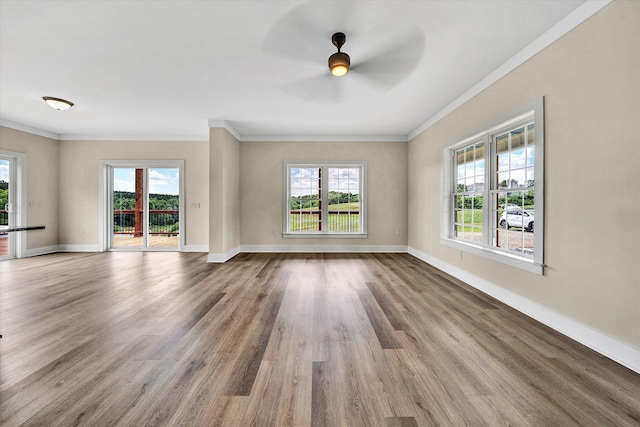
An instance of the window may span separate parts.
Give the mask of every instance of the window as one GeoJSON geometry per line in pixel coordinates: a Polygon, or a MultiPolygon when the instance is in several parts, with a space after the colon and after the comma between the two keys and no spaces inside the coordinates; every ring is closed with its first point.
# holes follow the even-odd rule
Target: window
{"type": "Polygon", "coordinates": [[[543,219],[543,99],[535,103],[477,134],[444,148],[443,153],[444,188],[443,227],[443,243],[542,274],[543,270],[543,235],[542,231],[543,219]]]}
{"type": "Polygon", "coordinates": [[[284,223],[285,236],[311,236],[315,237],[339,235],[343,237],[366,237],[365,192],[365,162],[354,163],[316,164],[290,162],[285,164],[286,196],[284,210],[285,214],[284,223]]]}

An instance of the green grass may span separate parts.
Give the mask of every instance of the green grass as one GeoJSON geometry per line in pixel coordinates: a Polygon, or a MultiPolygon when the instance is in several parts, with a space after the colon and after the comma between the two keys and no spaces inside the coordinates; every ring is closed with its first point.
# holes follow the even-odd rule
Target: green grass
{"type": "MultiPolygon", "coordinates": [[[[359,211],[360,207],[360,202],[354,202],[350,203],[337,204],[329,205],[328,210],[331,211],[359,211]]],[[[301,211],[318,210],[317,206],[311,207],[300,209],[301,211]]]]}
{"type": "Polygon", "coordinates": [[[353,203],[348,203],[329,205],[328,210],[331,211],[359,211],[360,207],[360,203],[358,202],[351,202],[353,203]]]}
{"type": "MultiPolygon", "coordinates": [[[[328,231],[341,232],[355,232],[359,231],[360,223],[360,214],[344,214],[330,214],[328,220],[328,231]]],[[[301,215],[291,214],[289,225],[291,231],[319,231],[319,214],[307,214],[301,215]]],[[[323,231],[327,230],[323,225],[323,231]]]]}
{"type": "Polygon", "coordinates": [[[482,232],[482,224],[483,216],[481,210],[465,210],[463,211],[457,211],[457,215],[456,222],[459,223],[458,228],[459,231],[472,232],[482,232]],[[460,225],[460,223],[464,223],[464,225],[460,225]]]}
{"type": "MultiPolygon", "coordinates": [[[[359,213],[347,213],[350,211],[354,211],[358,212],[360,208],[360,202],[354,202],[350,203],[336,204],[327,206],[330,212],[340,211],[340,214],[328,214],[328,231],[337,232],[356,232],[360,231],[360,217],[359,213]]],[[[307,231],[311,232],[315,231],[319,231],[319,214],[309,214],[297,215],[292,212],[289,223],[290,231],[307,231]]],[[[299,210],[301,211],[315,211],[318,207],[312,207],[299,210]]],[[[327,231],[327,225],[323,225],[323,231],[327,231]]]]}

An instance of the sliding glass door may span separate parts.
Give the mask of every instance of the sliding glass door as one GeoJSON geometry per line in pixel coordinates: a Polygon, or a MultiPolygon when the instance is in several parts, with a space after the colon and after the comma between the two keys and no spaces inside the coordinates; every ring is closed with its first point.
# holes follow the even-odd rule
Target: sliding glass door
{"type": "Polygon", "coordinates": [[[113,165],[109,166],[110,176],[109,212],[110,224],[109,248],[121,250],[181,250],[183,241],[182,237],[181,180],[180,167],[174,167],[170,164],[154,166],[142,164],[138,165],[113,165]]]}

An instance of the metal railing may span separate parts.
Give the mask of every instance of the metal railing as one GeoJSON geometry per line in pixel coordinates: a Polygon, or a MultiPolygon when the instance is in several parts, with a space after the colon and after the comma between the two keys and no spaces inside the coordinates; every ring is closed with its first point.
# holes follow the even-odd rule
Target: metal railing
{"type": "MultiPolygon", "coordinates": [[[[154,235],[179,235],[179,210],[149,210],[149,234],[154,235]]],[[[136,234],[136,210],[113,210],[113,234],[136,234]]]]}
{"type": "Polygon", "coordinates": [[[336,211],[334,210],[328,211],[327,226],[321,223],[319,210],[293,210],[289,212],[289,230],[294,232],[298,231],[305,232],[321,231],[342,232],[356,232],[360,231],[360,211],[336,211]]]}

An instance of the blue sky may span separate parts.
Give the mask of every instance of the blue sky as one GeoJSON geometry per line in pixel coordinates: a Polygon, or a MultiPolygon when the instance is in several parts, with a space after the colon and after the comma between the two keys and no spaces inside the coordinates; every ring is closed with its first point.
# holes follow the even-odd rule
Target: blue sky
{"type": "Polygon", "coordinates": [[[0,160],[0,180],[4,181],[9,182],[9,161],[7,160],[0,160]]]}
{"type": "MultiPolygon", "coordinates": [[[[149,193],[154,194],[162,194],[179,195],[179,169],[175,168],[148,168],[149,193]]],[[[114,168],[114,191],[122,191],[135,192],[135,168],[114,168]]]]}
{"type": "MultiPolygon", "coordinates": [[[[355,194],[359,193],[359,168],[345,168],[337,167],[335,168],[328,168],[328,187],[329,191],[334,191],[355,194]]],[[[292,168],[291,171],[290,191],[292,196],[297,196],[313,194],[317,194],[319,190],[319,179],[318,168],[292,168]]]]}
{"type": "MultiPolygon", "coordinates": [[[[512,180],[518,186],[534,180],[535,145],[528,145],[528,147],[499,153],[497,157],[498,171],[498,182],[506,181],[510,185],[512,180]]],[[[457,165],[457,174],[458,184],[462,184],[468,186],[480,183],[484,183],[485,163],[484,159],[474,161],[460,164],[457,165]]]]}

